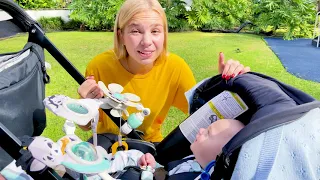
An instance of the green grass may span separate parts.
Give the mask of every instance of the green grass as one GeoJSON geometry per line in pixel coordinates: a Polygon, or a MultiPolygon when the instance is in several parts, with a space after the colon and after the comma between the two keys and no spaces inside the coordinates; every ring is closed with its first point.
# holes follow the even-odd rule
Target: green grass
{"type": "MultiPolygon", "coordinates": [[[[185,33],[169,33],[169,47],[170,51],[183,57],[190,66],[194,74],[197,82],[207,77],[217,74],[217,61],[219,52],[224,52],[227,59],[234,59],[239,60],[245,65],[250,66],[252,71],[259,72],[273,77],[304,91],[320,100],[320,94],[316,92],[320,89],[320,84],[315,82],[300,79],[288,73],[274,53],[270,50],[261,36],[245,34],[224,34],[193,32],[185,33]],[[235,52],[238,47],[241,53],[235,52]]],[[[113,33],[103,32],[58,32],[56,33],[48,33],[47,35],[50,39],[68,58],[80,72],[84,73],[87,63],[96,55],[113,47],[113,33]]],[[[51,83],[46,86],[46,96],[57,94],[63,94],[74,98],[78,98],[77,91],[78,85],[56,61],[46,51],[46,60],[52,65],[52,69],[47,72],[51,77],[51,83]]],[[[43,135],[56,140],[63,135],[62,127],[64,119],[54,116],[51,112],[47,111],[47,127],[43,135]]],[[[20,36],[0,41],[0,53],[17,51],[21,49],[27,40],[27,36],[22,35],[20,36]]],[[[178,125],[182,121],[187,117],[184,114],[174,108],[172,108],[162,128],[163,135],[166,135],[178,125]]],[[[77,135],[84,139],[90,138],[90,132],[84,132],[78,129],[76,130],[77,135]]]]}

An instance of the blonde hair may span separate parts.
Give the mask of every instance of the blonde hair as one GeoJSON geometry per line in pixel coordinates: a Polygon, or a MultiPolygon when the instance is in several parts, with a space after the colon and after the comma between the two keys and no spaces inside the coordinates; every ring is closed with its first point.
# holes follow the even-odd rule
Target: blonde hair
{"type": "Polygon", "coordinates": [[[165,57],[167,53],[167,40],[168,34],[167,19],[165,13],[158,0],[126,0],[122,5],[120,9],[117,14],[114,26],[114,49],[116,56],[117,54],[118,59],[122,59],[127,57],[128,53],[125,47],[121,42],[121,40],[118,33],[118,30],[122,30],[129,22],[132,18],[136,14],[150,10],[152,10],[156,12],[162,17],[164,28],[164,38],[163,51],[157,59],[162,58],[160,57],[165,57]]]}

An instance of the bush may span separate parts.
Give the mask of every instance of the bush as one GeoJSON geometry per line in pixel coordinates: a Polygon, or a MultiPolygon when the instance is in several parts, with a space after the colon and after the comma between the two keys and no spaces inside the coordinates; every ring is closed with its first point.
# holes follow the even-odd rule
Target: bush
{"type": "Polygon", "coordinates": [[[188,21],[190,25],[197,29],[208,31],[217,30],[225,30],[232,29],[239,26],[250,18],[251,14],[252,0],[194,0],[191,6],[191,10],[188,16],[188,21]]]}
{"type": "Polygon", "coordinates": [[[57,4],[56,0],[14,0],[14,2],[16,2],[20,6],[25,9],[35,9],[52,8],[56,8],[58,6],[58,2],[57,4]]]}
{"type": "Polygon", "coordinates": [[[63,30],[64,21],[63,21],[61,17],[50,17],[52,18],[41,17],[38,21],[41,25],[44,30],[48,32],[52,31],[56,31],[63,30]]]}
{"type": "Polygon", "coordinates": [[[185,6],[186,4],[184,1],[180,0],[161,0],[160,2],[162,6],[165,10],[166,16],[167,16],[168,24],[169,31],[182,31],[189,30],[190,28],[187,17],[187,11],[185,6]]]}
{"type": "Polygon", "coordinates": [[[63,29],[64,30],[79,30],[81,26],[83,23],[79,21],[73,20],[71,20],[69,21],[65,23],[64,22],[63,29]]]}
{"type": "Polygon", "coordinates": [[[57,8],[67,8],[67,6],[73,1],[71,0],[55,0],[57,3],[57,8]]]}
{"type": "MultiPolygon", "coordinates": [[[[121,6],[124,0],[94,0],[96,1],[88,0],[73,0],[69,7],[73,10],[70,16],[70,18],[76,21],[84,22],[85,26],[92,30],[113,30],[114,23],[116,15],[118,10],[121,6]]],[[[187,12],[185,6],[185,2],[181,0],[159,0],[165,10],[167,15],[169,30],[172,31],[179,31],[188,30],[189,26],[187,20],[187,12]]]]}
{"type": "Polygon", "coordinates": [[[76,21],[84,22],[87,27],[92,30],[102,30],[106,29],[108,30],[112,30],[114,25],[114,21],[118,10],[124,1],[125,0],[73,0],[70,6],[71,9],[73,10],[70,16],[70,18],[76,21]]]}
{"type": "MultiPolygon", "coordinates": [[[[167,15],[169,31],[182,31],[192,29],[196,29],[204,31],[213,31],[232,32],[233,29],[237,28],[242,24],[249,21],[256,25],[253,32],[272,34],[281,30],[285,39],[291,39],[297,37],[311,37],[313,28],[316,11],[316,0],[228,0],[193,0],[190,11],[187,11],[183,0],[159,0],[167,15]]],[[[74,27],[78,27],[80,22],[84,22],[80,25],[83,30],[86,27],[92,30],[113,30],[115,16],[117,12],[124,0],[73,0],[69,7],[73,10],[70,17],[74,22],[74,27]]],[[[27,2],[32,0],[23,0],[27,2]]]]}
{"type": "Polygon", "coordinates": [[[260,31],[270,31],[273,35],[277,30],[281,29],[285,30],[284,35],[284,39],[292,39],[296,37],[311,37],[313,29],[315,16],[316,12],[315,9],[316,5],[315,1],[309,0],[289,0],[285,1],[281,0],[256,0],[253,7],[254,15],[254,22],[257,26],[260,31]]]}

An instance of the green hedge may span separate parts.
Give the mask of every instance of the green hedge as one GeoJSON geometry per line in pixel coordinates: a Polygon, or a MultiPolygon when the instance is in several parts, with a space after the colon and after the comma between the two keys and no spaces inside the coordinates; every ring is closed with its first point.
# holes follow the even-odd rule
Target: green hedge
{"type": "Polygon", "coordinates": [[[46,9],[51,8],[49,9],[56,8],[63,8],[67,6],[69,2],[72,2],[69,0],[12,0],[15,2],[20,6],[25,9],[46,9]]]}
{"type": "Polygon", "coordinates": [[[82,23],[78,21],[73,20],[67,21],[69,22],[64,22],[61,17],[52,17],[48,18],[44,17],[41,17],[38,21],[41,25],[43,29],[47,32],[55,31],[68,30],[79,30],[82,23]]]}
{"type": "MultiPolygon", "coordinates": [[[[316,0],[224,0],[193,0],[191,7],[187,11],[185,2],[182,0],[159,0],[166,13],[168,21],[169,31],[184,31],[189,30],[212,31],[232,32],[232,30],[239,28],[242,24],[249,21],[255,26],[248,26],[246,30],[258,33],[262,33],[272,35],[276,35],[280,31],[285,39],[292,39],[298,37],[311,37],[313,30],[314,22],[316,11],[316,0]]],[[[66,24],[57,19],[43,19],[41,23],[47,30],[78,29],[80,25],[82,29],[112,31],[116,14],[124,0],[73,0],[69,7],[72,11],[70,18],[74,21],[66,24]]],[[[45,2],[50,4],[51,0],[20,0],[20,2],[42,2],[44,7],[45,2]]]]}

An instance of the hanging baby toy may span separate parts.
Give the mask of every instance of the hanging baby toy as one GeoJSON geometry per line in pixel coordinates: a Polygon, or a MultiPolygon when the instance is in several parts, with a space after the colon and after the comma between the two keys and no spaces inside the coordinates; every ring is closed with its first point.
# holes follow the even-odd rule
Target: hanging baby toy
{"type": "Polygon", "coordinates": [[[55,143],[50,139],[42,137],[35,137],[31,144],[27,147],[35,159],[33,168],[40,169],[45,165],[54,168],[59,165],[62,165],[72,171],[87,175],[98,175],[103,179],[112,179],[112,177],[108,174],[110,166],[109,155],[103,147],[97,145],[97,127],[99,116],[98,108],[111,109],[110,114],[115,117],[119,117],[121,123],[122,116],[127,116],[127,121],[121,126],[120,124],[120,132],[118,136],[118,141],[112,147],[112,154],[115,154],[119,150],[128,150],[128,145],[122,138],[121,132],[125,134],[138,127],[143,123],[144,117],[150,115],[150,109],[145,107],[139,102],[141,98],[134,94],[128,93],[121,94],[123,87],[118,84],[109,84],[107,89],[103,82],[99,81],[98,84],[106,96],[104,98],[96,99],[72,99],[63,95],[56,95],[50,96],[44,99],[44,105],[57,116],[60,116],[66,119],[62,130],[67,134],[55,143]],[[87,142],[82,141],[74,134],[75,130],[75,124],[84,126],[91,122],[93,137],[93,145],[87,142]],[[131,114],[126,110],[128,106],[134,107],[139,111],[131,114]],[[122,149],[118,147],[125,147],[122,149]]]}
{"type": "Polygon", "coordinates": [[[120,117],[120,129],[118,137],[118,142],[114,143],[111,148],[112,150],[112,154],[115,154],[119,150],[128,150],[128,146],[126,142],[122,141],[122,137],[121,132],[125,134],[130,133],[132,129],[139,127],[142,123],[144,119],[144,116],[148,116],[150,113],[150,108],[144,108],[141,103],[135,103],[140,101],[140,97],[134,94],[130,93],[126,93],[120,94],[123,90],[122,86],[118,84],[109,84],[107,88],[102,81],[98,81],[98,85],[107,96],[110,100],[106,103],[99,107],[106,109],[111,109],[110,114],[115,117],[120,117]],[[142,112],[134,113],[129,115],[128,111],[125,109],[129,106],[133,107],[142,112]],[[128,117],[127,122],[121,126],[121,122],[122,112],[128,117]]]}

